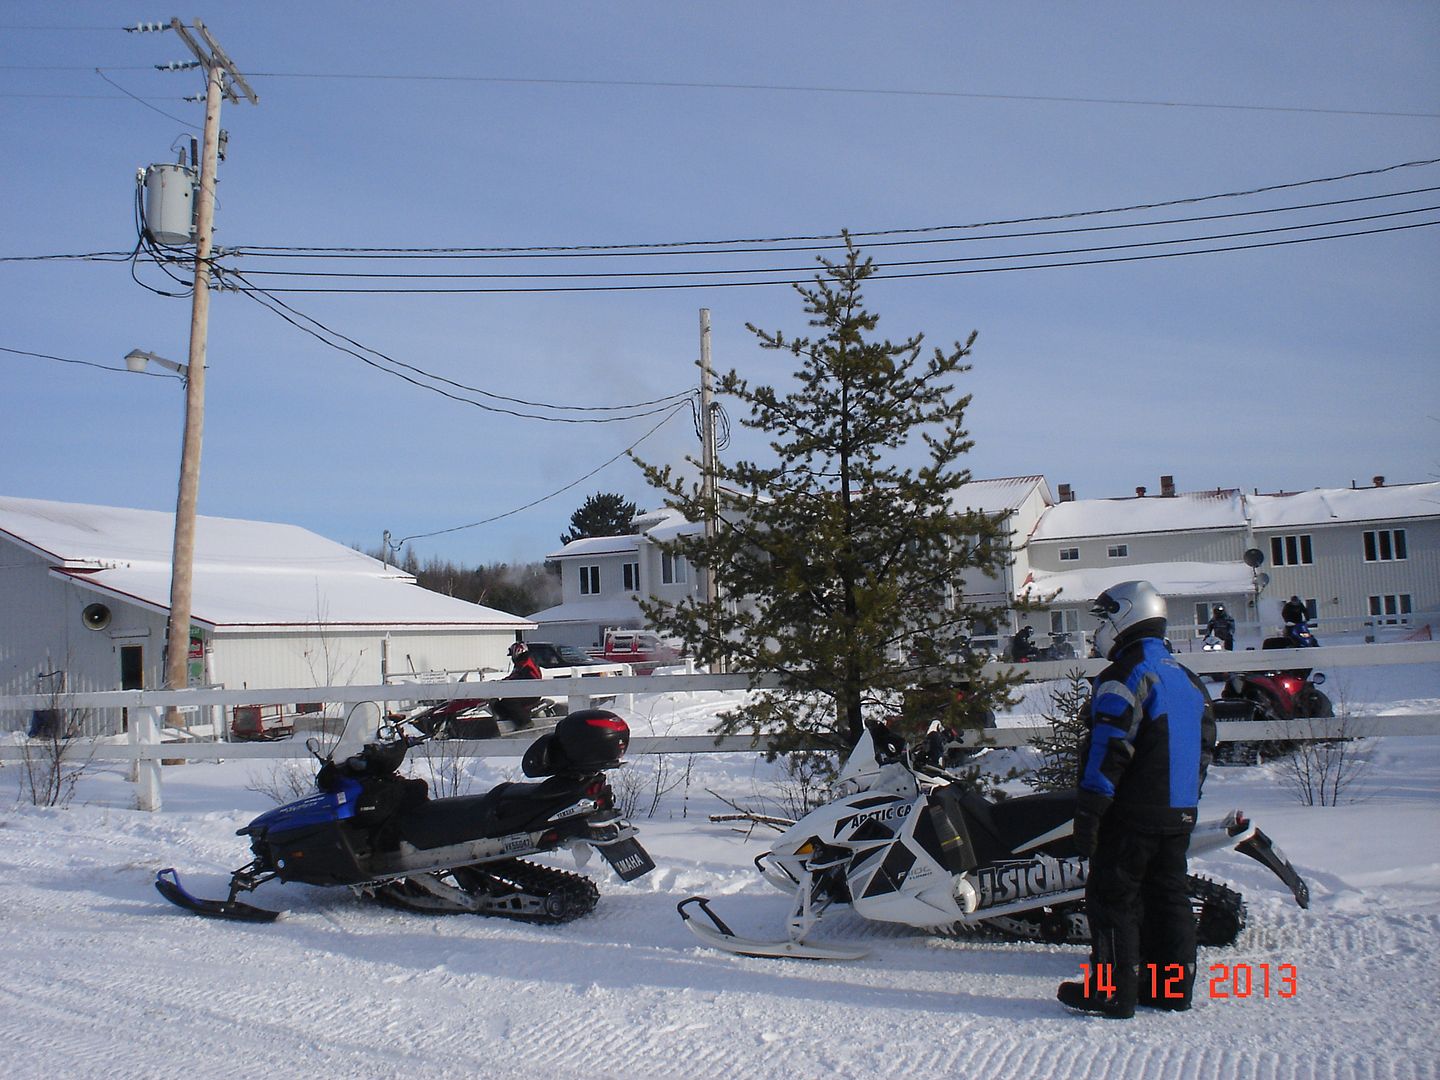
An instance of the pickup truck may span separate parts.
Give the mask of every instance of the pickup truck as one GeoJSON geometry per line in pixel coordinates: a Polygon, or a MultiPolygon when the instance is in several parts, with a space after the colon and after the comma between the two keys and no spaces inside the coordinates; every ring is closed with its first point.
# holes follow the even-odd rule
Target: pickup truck
{"type": "Polygon", "coordinates": [[[635,674],[651,674],[657,667],[676,663],[683,657],[684,649],[679,643],[667,640],[651,631],[612,629],[605,631],[602,649],[592,651],[591,655],[599,660],[628,665],[635,674]]]}

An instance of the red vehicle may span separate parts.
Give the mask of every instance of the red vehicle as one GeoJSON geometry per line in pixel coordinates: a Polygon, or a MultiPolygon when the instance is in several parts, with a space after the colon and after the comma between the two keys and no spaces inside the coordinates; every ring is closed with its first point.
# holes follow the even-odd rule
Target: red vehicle
{"type": "Polygon", "coordinates": [[[682,659],[685,651],[682,645],[665,639],[655,632],[639,630],[614,629],[605,631],[603,648],[591,652],[596,658],[611,662],[629,664],[635,674],[651,674],[656,667],[673,664],[682,659]]]}

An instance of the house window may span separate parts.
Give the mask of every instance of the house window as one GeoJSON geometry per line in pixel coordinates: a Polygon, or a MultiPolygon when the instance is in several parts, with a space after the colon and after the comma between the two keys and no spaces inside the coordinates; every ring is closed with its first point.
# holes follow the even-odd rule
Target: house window
{"type": "Polygon", "coordinates": [[[1128,548],[1128,544],[1113,544],[1108,546],[1107,553],[1109,558],[1128,558],[1129,553],[1128,548]]]}
{"type": "Polygon", "coordinates": [[[1060,638],[1079,629],[1079,611],[1072,609],[1053,610],[1049,613],[1050,619],[1050,632],[1055,638],[1060,638]]]}
{"type": "Polygon", "coordinates": [[[1369,597],[1369,611],[1371,616],[1381,623],[1393,624],[1409,620],[1404,618],[1412,613],[1412,598],[1410,594],[1388,594],[1369,597]]]}
{"type": "Polygon", "coordinates": [[[687,583],[688,579],[688,571],[686,562],[683,555],[667,552],[662,554],[662,583],[667,585],[687,583]]]}
{"type": "Polygon", "coordinates": [[[1195,620],[1197,628],[1197,636],[1204,636],[1204,629],[1209,623],[1211,616],[1211,605],[1207,602],[1197,602],[1195,605],[1195,620]]]}
{"type": "Polygon", "coordinates": [[[1383,561],[1395,561],[1408,559],[1405,529],[1365,531],[1363,535],[1365,562],[1383,561]]]}
{"type": "Polygon", "coordinates": [[[639,591],[639,562],[628,562],[623,564],[623,587],[625,591],[639,591]]]}
{"type": "Polygon", "coordinates": [[[1272,537],[1270,542],[1272,563],[1277,566],[1309,565],[1313,563],[1313,555],[1311,538],[1309,534],[1272,537]]]}
{"type": "Polygon", "coordinates": [[[1078,561],[1079,557],[1079,547],[1061,548],[1059,554],[1060,561],[1078,561]]]}
{"type": "Polygon", "coordinates": [[[580,595],[600,595],[600,567],[596,565],[588,565],[579,567],[580,595]]]}

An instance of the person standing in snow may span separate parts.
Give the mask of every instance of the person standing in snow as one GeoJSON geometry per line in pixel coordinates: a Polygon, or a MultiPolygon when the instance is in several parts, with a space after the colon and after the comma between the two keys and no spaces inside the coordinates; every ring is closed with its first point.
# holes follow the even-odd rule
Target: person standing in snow
{"type": "MultiPolygon", "coordinates": [[[[497,719],[509,720],[517,730],[529,727],[532,722],[532,712],[541,698],[507,698],[494,700],[492,709],[497,719]]],[[[524,642],[517,641],[508,648],[512,663],[512,669],[502,681],[521,679],[543,679],[542,672],[524,642]]]]}
{"type": "Polygon", "coordinates": [[[1091,933],[1090,976],[1083,982],[1062,982],[1056,998],[1069,1008],[1113,1018],[1131,1018],[1138,1004],[1177,1011],[1189,1009],[1195,976],[1196,936],[1187,885],[1187,853],[1204,779],[1215,743],[1216,729],[1208,694],[1197,678],[1175,660],[1163,643],[1167,628],[1167,604],[1148,581],[1120,582],[1100,595],[1091,611],[1100,621],[1094,641],[1111,664],[1098,676],[1092,701],[1089,733],[1081,747],[1074,839],[1078,854],[1090,856],[1085,902],[1091,933]]]}

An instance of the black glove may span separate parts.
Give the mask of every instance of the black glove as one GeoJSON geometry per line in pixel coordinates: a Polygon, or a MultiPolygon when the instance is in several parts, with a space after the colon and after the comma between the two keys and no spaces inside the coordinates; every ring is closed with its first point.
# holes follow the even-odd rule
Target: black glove
{"type": "Polygon", "coordinates": [[[1084,857],[1089,857],[1095,852],[1098,842],[1098,833],[1100,820],[1098,816],[1090,812],[1081,810],[1075,815],[1073,829],[1073,840],[1077,852],[1084,857]]]}

